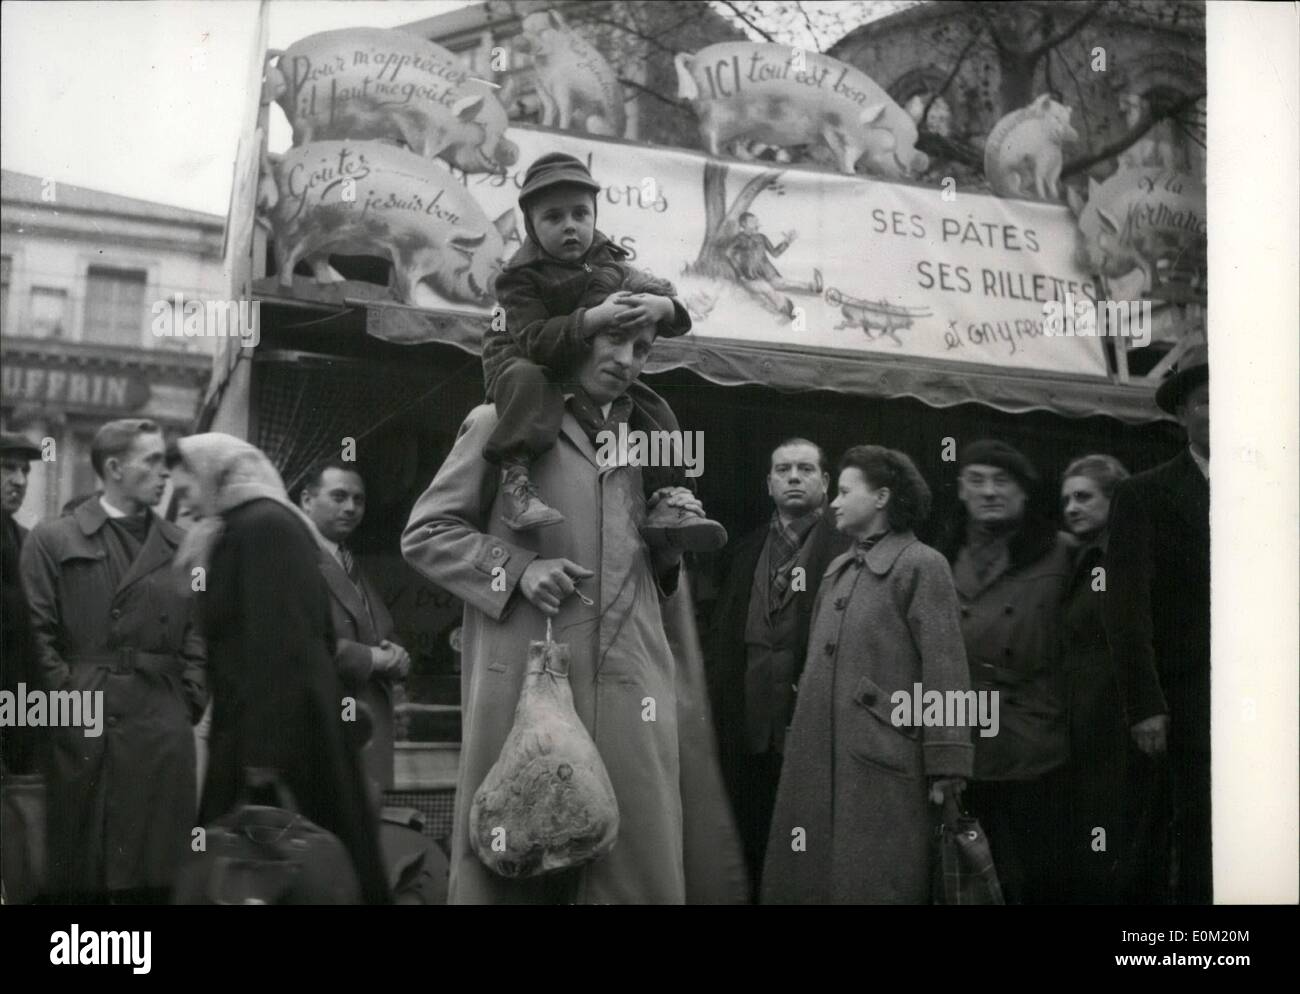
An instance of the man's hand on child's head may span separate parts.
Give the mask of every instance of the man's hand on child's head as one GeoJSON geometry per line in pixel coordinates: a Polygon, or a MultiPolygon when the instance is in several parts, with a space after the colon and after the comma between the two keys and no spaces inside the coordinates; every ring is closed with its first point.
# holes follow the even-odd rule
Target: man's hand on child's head
{"type": "Polygon", "coordinates": [[[624,313],[623,301],[632,295],[624,291],[619,291],[610,295],[600,304],[587,310],[584,317],[584,331],[589,335],[594,335],[605,328],[618,323],[623,323],[619,319],[620,315],[624,313]]]}
{"type": "Polygon", "coordinates": [[[620,326],[633,325],[644,323],[656,324],[672,318],[675,312],[672,300],[655,294],[639,293],[637,294],[619,294],[623,299],[619,301],[620,309],[614,322],[620,326]]]}

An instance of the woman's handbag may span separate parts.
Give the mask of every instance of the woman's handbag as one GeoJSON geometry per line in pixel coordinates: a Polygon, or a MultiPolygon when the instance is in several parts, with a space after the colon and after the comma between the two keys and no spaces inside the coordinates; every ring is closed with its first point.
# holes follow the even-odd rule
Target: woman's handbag
{"type": "Polygon", "coordinates": [[[932,895],[934,904],[955,905],[1001,905],[1005,903],[987,837],[977,819],[962,812],[956,799],[946,792],[942,812],[935,830],[936,851],[933,861],[932,895]]]}
{"type": "Polygon", "coordinates": [[[338,838],[301,815],[286,784],[272,771],[246,770],[245,796],[236,808],[203,829],[203,851],[193,852],[180,873],[172,902],[176,904],[259,905],[358,904],[362,903],[360,884],[346,849],[338,838]],[[279,806],[256,805],[249,802],[258,789],[270,789],[279,806]]]}
{"type": "Polygon", "coordinates": [[[0,776],[0,875],[3,881],[4,904],[26,904],[43,893],[46,880],[46,787],[44,777],[39,774],[15,774],[5,771],[0,776]]]}

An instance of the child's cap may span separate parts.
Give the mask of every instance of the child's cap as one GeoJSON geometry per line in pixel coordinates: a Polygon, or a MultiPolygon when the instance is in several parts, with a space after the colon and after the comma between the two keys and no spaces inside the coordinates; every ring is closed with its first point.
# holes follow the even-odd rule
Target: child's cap
{"type": "Polygon", "coordinates": [[[560,185],[576,185],[599,195],[601,187],[592,177],[588,169],[579,159],[565,153],[549,153],[536,159],[528,168],[518,200],[521,207],[525,206],[526,201],[546,189],[560,185]]]}

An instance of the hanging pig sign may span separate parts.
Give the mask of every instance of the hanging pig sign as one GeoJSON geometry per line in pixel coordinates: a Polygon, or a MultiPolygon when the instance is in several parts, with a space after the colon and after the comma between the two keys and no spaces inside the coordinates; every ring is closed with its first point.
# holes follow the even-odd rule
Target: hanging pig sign
{"type": "Polygon", "coordinates": [[[451,52],[416,35],[398,30],[355,28],[319,33],[294,43],[266,68],[263,100],[278,102],[292,126],[294,146],[325,140],[384,140],[401,143],[426,158],[440,157],[468,173],[502,173],[517,160],[518,148],[504,136],[507,124],[506,113],[486,83],[472,79],[451,52]]]}
{"type": "Polygon", "coordinates": [[[783,149],[801,145],[825,146],[833,156],[836,168],[847,174],[858,172],[889,178],[904,178],[922,173],[929,165],[929,159],[914,147],[918,135],[913,120],[881,87],[858,69],[828,56],[774,44],[728,42],[709,46],[695,54],[677,54],[678,96],[691,102],[699,119],[702,140],[711,155],[721,155],[724,146],[742,142],[758,142],[783,149]]]}
{"type": "Polygon", "coordinates": [[[1204,291],[1206,274],[1206,192],[1204,184],[1192,175],[1159,167],[1120,170],[1101,184],[1089,178],[1087,201],[1073,188],[1067,188],[1067,198],[1077,218],[1078,236],[1076,256],[1082,267],[1113,280],[1138,271],[1142,273],[1140,292],[1147,293],[1176,284],[1190,291],[1204,291]]]}
{"type": "Polygon", "coordinates": [[[326,141],[291,149],[274,161],[266,160],[258,205],[270,218],[281,287],[292,287],[294,266],[305,259],[320,284],[343,279],[328,263],[329,254],[372,255],[392,261],[394,291],[401,302],[424,307],[438,302],[427,299],[427,289],[445,300],[487,306],[504,260],[506,239],[515,234],[513,209],[492,222],[449,170],[394,145],[380,142],[326,141]]]}

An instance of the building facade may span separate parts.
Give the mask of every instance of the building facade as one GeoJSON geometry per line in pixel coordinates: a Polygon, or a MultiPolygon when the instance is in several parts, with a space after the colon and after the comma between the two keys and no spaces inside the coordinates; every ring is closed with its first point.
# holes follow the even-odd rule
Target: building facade
{"type": "Polygon", "coordinates": [[[224,297],[221,257],[224,218],[84,188],[5,170],[0,188],[0,265],[3,277],[0,304],[0,412],[5,430],[20,432],[45,447],[45,459],[33,463],[27,497],[17,519],[26,526],[59,513],[66,501],[98,489],[89,460],[89,443],[102,422],[121,417],[153,418],[171,435],[190,429],[211,372],[213,338],[159,335],[187,301],[224,297]]]}

